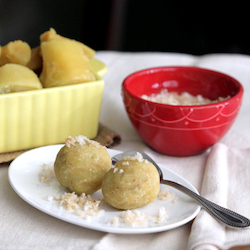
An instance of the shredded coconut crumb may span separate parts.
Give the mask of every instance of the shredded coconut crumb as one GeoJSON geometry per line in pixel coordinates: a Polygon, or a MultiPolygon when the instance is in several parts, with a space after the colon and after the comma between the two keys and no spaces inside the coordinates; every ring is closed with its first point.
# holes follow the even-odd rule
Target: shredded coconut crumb
{"type": "Polygon", "coordinates": [[[142,161],[144,160],[142,154],[138,152],[133,156],[126,156],[125,155],[124,160],[136,160],[140,162],[144,162],[142,161]]]}
{"type": "Polygon", "coordinates": [[[166,207],[163,207],[159,208],[158,213],[156,216],[149,216],[142,212],[138,210],[128,210],[121,213],[120,216],[114,216],[112,220],[113,221],[107,221],[107,224],[117,226],[117,225],[121,226],[123,224],[128,227],[143,227],[148,226],[151,224],[149,223],[163,224],[167,222],[168,217],[168,213],[165,208],[166,207]]]}
{"type": "Polygon", "coordinates": [[[73,138],[72,136],[68,136],[65,141],[66,146],[70,148],[72,146],[70,145],[75,146],[77,142],[79,144],[82,146],[86,144],[91,145],[89,146],[97,147],[97,148],[101,146],[102,145],[98,142],[93,140],[91,140],[85,136],[81,135],[80,135],[73,138]]]}
{"type": "Polygon", "coordinates": [[[161,207],[158,212],[157,223],[161,224],[165,222],[166,222],[166,221],[168,218],[168,213],[165,208],[166,207],[161,207]]]}
{"type": "Polygon", "coordinates": [[[130,211],[132,210],[128,210],[121,213],[121,217],[124,221],[124,222],[127,226],[134,227],[143,226],[147,226],[147,222],[148,216],[145,215],[145,214],[138,210],[130,211]]]}
{"type": "Polygon", "coordinates": [[[67,137],[65,141],[67,143],[65,143],[68,148],[70,148],[71,144],[72,145],[74,146],[76,141],[72,136],[68,136],[70,137],[67,137]]]}
{"type": "Polygon", "coordinates": [[[54,197],[50,195],[47,196],[47,201],[53,201],[54,197]]]}
{"type": "Polygon", "coordinates": [[[116,167],[114,168],[113,169],[113,173],[116,173],[118,171],[118,173],[123,173],[125,171],[122,169],[119,170],[119,172],[117,167],[116,167]]]}
{"type": "Polygon", "coordinates": [[[122,164],[124,166],[129,165],[129,162],[127,161],[123,161],[122,164]]]}
{"type": "Polygon", "coordinates": [[[170,192],[168,189],[165,188],[160,190],[158,195],[158,199],[164,201],[173,201],[175,204],[178,200],[178,197],[176,197],[175,193],[170,192]]]}
{"type": "Polygon", "coordinates": [[[56,179],[54,171],[54,165],[52,163],[48,164],[43,163],[42,168],[40,172],[39,173],[39,179],[40,183],[44,183],[49,184],[56,179]]]}
{"type": "Polygon", "coordinates": [[[120,221],[120,218],[118,216],[114,216],[112,220],[112,225],[118,225],[120,221]]]}
{"type": "Polygon", "coordinates": [[[94,199],[89,195],[85,195],[84,193],[79,196],[77,195],[73,192],[74,193],[65,193],[62,195],[58,195],[54,197],[54,199],[60,202],[58,207],[65,207],[67,211],[74,211],[81,217],[88,220],[92,217],[100,216],[100,215],[105,211],[100,209],[100,206],[103,201],[101,200],[94,199]]]}

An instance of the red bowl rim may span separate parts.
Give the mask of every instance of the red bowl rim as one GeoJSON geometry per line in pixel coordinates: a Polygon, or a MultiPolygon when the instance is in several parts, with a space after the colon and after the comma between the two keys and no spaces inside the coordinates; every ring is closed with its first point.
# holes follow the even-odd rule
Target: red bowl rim
{"type": "Polygon", "coordinates": [[[217,71],[203,68],[199,67],[189,66],[159,66],[161,67],[157,67],[147,68],[142,70],[136,71],[127,76],[123,81],[122,85],[122,89],[134,98],[140,101],[142,101],[146,103],[149,103],[153,105],[161,107],[186,108],[190,108],[190,107],[199,109],[202,108],[208,108],[212,106],[224,105],[229,102],[229,101],[237,98],[241,98],[244,90],[242,85],[239,81],[232,77],[224,73],[217,71]],[[140,97],[131,92],[127,87],[127,82],[132,78],[139,75],[143,75],[147,73],[148,71],[150,75],[150,73],[164,70],[165,69],[169,70],[173,69],[177,70],[180,69],[193,70],[210,72],[210,73],[219,75],[228,78],[238,84],[239,90],[236,94],[228,99],[221,101],[213,103],[208,104],[196,105],[175,105],[158,103],[143,99],[140,97]]]}

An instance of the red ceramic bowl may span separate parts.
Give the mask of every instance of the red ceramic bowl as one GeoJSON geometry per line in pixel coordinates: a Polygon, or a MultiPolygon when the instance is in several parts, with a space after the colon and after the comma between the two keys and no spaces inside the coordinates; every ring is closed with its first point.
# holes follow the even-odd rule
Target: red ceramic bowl
{"type": "Polygon", "coordinates": [[[134,127],[143,140],[151,147],[157,151],[164,154],[174,156],[192,156],[203,152],[222,138],[232,125],[237,115],[240,108],[243,94],[243,88],[238,81],[227,75],[218,72],[196,67],[157,67],[136,72],[128,76],[124,81],[122,87],[123,99],[127,113],[134,127]],[[181,93],[186,91],[195,96],[199,94],[212,100],[216,100],[219,97],[223,97],[232,96],[228,99],[220,102],[210,104],[193,106],[178,106],[156,103],[142,99],[141,96],[144,94],[148,95],[159,92],[166,87],[170,91],[181,93]]]}

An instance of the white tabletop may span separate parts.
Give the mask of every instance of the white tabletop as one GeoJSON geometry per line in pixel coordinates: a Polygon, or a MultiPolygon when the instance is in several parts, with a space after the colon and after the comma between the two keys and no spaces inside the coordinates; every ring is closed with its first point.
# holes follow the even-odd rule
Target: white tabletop
{"type": "MultiPolygon", "coordinates": [[[[250,108],[250,65],[250,56],[235,54],[214,54],[201,56],[173,53],[154,53],[148,52],[138,53],[99,51],[95,57],[108,65],[108,73],[104,76],[105,86],[100,121],[105,125],[119,133],[122,138],[122,143],[114,148],[118,150],[142,150],[150,154],[157,162],[184,177],[200,191],[207,158],[206,154],[190,157],[177,158],[158,154],[145,145],[133,128],[126,114],[121,97],[121,83],[127,75],[135,71],[150,67],[179,65],[188,66],[197,66],[216,70],[230,75],[242,83],[245,91],[241,110],[233,126],[220,142],[227,146],[241,149],[250,148],[250,132],[249,128],[250,120],[249,112],[250,108]]],[[[1,202],[0,219],[0,249],[45,249],[100,249],[104,250],[119,249],[186,249],[190,233],[192,222],[180,227],[166,232],[144,235],[128,235],[110,234],[87,229],[61,221],[41,212],[24,201],[13,191],[8,181],[8,164],[1,164],[0,171],[0,198],[1,202]]]]}

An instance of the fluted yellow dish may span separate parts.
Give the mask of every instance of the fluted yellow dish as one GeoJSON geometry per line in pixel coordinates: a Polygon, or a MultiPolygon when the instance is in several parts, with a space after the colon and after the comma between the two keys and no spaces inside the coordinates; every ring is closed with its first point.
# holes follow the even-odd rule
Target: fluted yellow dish
{"type": "Polygon", "coordinates": [[[73,85],[20,92],[4,94],[0,94],[0,153],[4,153],[32,148],[52,144],[63,143],[66,137],[70,136],[84,135],[91,139],[96,137],[98,130],[99,117],[101,105],[104,86],[104,81],[102,77],[107,71],[106,65],[102,62],[96,59],[91,59],[89,62],[91,68],[95,74],[96,80],[91,82],[81,83],[73,85]]]}

